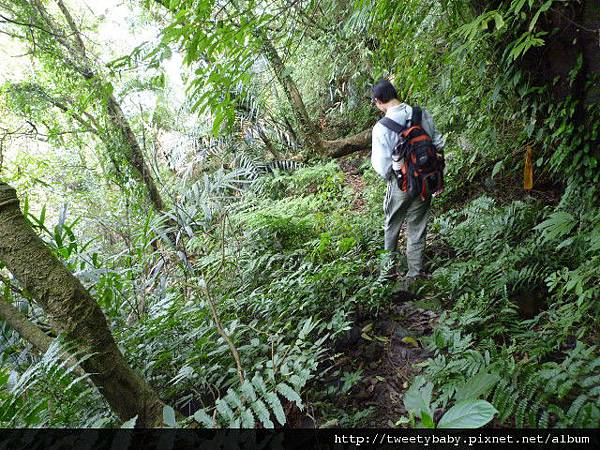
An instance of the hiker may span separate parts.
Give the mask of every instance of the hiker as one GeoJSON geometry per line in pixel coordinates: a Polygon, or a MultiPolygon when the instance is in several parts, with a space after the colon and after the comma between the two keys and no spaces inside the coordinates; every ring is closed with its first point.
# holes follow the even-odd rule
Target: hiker
{"type": "Polygon", "coordinates": [[[397,245],[401,227],[405,219],[407,223],[406,239],[407,243],[406,253],[408,268],[405,280],[408,287],[418,278],[427,277],[422,268],[423,252],[425,244],[427,220],[432,194],[437,195],[443,188],[443,153],[444,139],[436,129],[429,113],[417,107],[412,107],[399,101],[396,89],[389,80],[383,79],[372,87],[372,102],[385,116],[373,127],[371,163],[376,172],[387,181],[387,189],[383,205],[385,218],[384,227],[384,256],[379,280],[384,283],[396,275],[396,265],[398,257],[397,245]],[[427,154],[420,151],[419,155],[429,155],[429,160],[435,173],[420,173],[421,177],[411,177],[417,165],[408,166],[410,160],[409,149],[421,148],[422,141],[427,148],[427,154]],[[422,127],[414,127],[417,133],[428,135],[415,138],[416,134],[406,135],[406,131],[413,132],[413,122],[421,122],[422,127]],[[404,142],[403,146],[396,144],[404,142]]]}

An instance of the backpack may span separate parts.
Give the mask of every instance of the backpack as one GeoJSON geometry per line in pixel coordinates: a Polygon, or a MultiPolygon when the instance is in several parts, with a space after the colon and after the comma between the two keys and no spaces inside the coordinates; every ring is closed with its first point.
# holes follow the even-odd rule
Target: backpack
{"type": "Polygon", "coordinates": [[[443,189],[443,170],[445,166],[443,156],[433,144],[431,138],[422,127],[422,109],[416,105],[412,110],[412,117],[405,127],[387,117],[383,117],[379,122],[387,128],[399,134],[399,138],[392,153],[392,159],[396,161],[402,160],[401,171],[394,171],[400,189],[408,194],[413,198],[418,195],[424,200],[429,193],[440,193],[443,189]]]}

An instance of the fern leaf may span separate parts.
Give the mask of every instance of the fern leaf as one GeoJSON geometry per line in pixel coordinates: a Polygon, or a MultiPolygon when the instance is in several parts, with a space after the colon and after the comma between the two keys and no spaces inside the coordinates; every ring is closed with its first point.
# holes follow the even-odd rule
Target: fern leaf
{"type": "Polygon", "coordinates": [[[211,428],[215,427],[215,423],[214,423],[212,418],[208,415],[204,409],[200,409],[194,413],[193,417],[197,422],[201,424],[207,428],[211,428]]]}
{"type": "Polygon", "coordinates": [[[277,391],[283,395],[287,400],[291,402],[295,402],[298,408],[302,411],[303,409],[302,399],[295,390],[288,385],[282,382],[277,385],[277,391]]]}
{"type": "Polygon", "coordinates": [[[548,428],[549,422],[549,418],[550,414],[548,410],[544,410],[538,422],[538,428],[548,428]]]}
{"type": "Polygon", "coordinates": [[[281,425],[285,425],[286,419],[284,411],[281,403],[277,395],[273,392],[269,392],[265,397],[273,412],[277,420],[281,425]]]}
{"type": "Polygon", "coordinates": [[[274,428],[274,424],[270,419],[270,414],[263,401],[258,399],[250,405],[251,406],[257,417],[265,428],[274,428]]]}
{"type": "Polygon", "coordinates": [[[569,426],[575,423],[577,415],[583,406],[586,402],[588,398],[586,394],[581,394],[575,399],[567,411],[566,415],[568,420],[570,421],[569,426]]]}
{"type": "Polygon", "coordinates": [[[244,428],[254,428],[255,426],[255,421],[254,416],[250,408],[244,408],[241,413],[241,427],[244,428]]]}
{"type": "Polygon", "coordinates": [[[528,403],[527,399],[524,399],[520,401],[515,414],[515,419],[516,427],[518,428],[522,428],[524,423],[525,411],[528,405],[528,403]]]}
{"type": "Polygon", "coordinates": [[[240,411],[244,409],[243,403],[242,401],[236,392],[231,388],[229,388],[227,392],[227,395],[223,398],[233,407],[237,407],[240,411]]]}
{"type": "Polygon", "coordinates": [[[234,420],[235,416],[234,412],[233,411],[230,407],[228,403],[223,399],[218,399],[215,404],[217,410],[221,416],[221,417],[225,418],[228,422],[232,422],[234,420]]]}
{"type": "Polygon", "coordinates": [[[583,379],[580,383],[581,386],[584,387],[596,386],[600,385],[600,375],[595,375],[593,376],[587,377],[583,379]]]}
{"type": "Polygon", "coordinates": [[[257,372],[252,379],[252,383],[254,387],[256,387],[258,391],[259,392],[264,395],[268,392],[268,390],[266,386],[262,377],[257,372]]]}
{"type": "Polygon", "coordinates": [[[557,392],[558,399],[562,399],[566,397],[571,391],[577,380],[573,379],[568,379],[567,381],[560,386],[557,392]]]}
{"type": "Polygon", "coordinates": [[[253,402],[257,400],[257,396],[253,386],[247,379],[242,383],[241,388],[241,390],[243,394],[247,397],[250,402],[253,402]]]}

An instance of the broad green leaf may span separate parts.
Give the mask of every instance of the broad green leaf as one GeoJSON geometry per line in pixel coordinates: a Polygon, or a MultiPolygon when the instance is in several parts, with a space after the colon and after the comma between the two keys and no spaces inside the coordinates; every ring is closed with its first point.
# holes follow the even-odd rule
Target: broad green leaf
{"type": "Polygon", "coordinates": [[[426,428],[430,429],[435,428],[435,425],[432,417],[429,413],[425,412],[422,412],[421,423],[424,428],[426,428]]]}
{"type": "Polygon", "coordinates": [[[448,410],[439,421],[438,428],[478,428],[483,426],[490,422],[498,411],[488,402],[484,400],[467,400],[458,403],[448,410]]]}
{"type": "Polygon", "coordinates": [[[476,399],[487,392],[499,381],[500,377],[496,374],[492,374],[481,372],[465,382],[464,384],[456,389],[455,398],[460,401],[476,399]]]}
{"type": "Polygon", "coordinates": [[[420,346],[419,345],[415,338],[408,336],[401,339],[402,342],[410,345],[416,347],[420,346]]]}
{"type": "Polygon", "coordinates": [[[504,165],[504,161],[500,161],[496,163],[493,169],[491,177],[493,178],[502,170],[504,165]]]}
{"type": "Polygon", "coordinates": [[[541,14],[549,9],[554,1],[555,0],[549,0],[544,3],[536,13],[530,23],[529,26],[528,30],[531,32],[534,28],[541,14]]]}
{"type": "Polygon", "coordinates": [[[166,404],[163,408],[163,421],[167,426],[172,427],[176,427],[177,425],[176,419],[175,416],[175,412],[173,408],[167,405],[166,404]]]}
{"type": "Polygon", "coordinates": [[[421,376],[417,376],[410,387],[406,392],[404,396],[404,404],[406,409],[412,412],[416,417],[421,418],[424,412],[433,417],[430,406],[431,400],[431,396],[433,388],[433,384],[430,382],[425,383],[425,379],[421,376]]]}
{"type": "Polygon", "coordinates": [[[505,23],[502,16],[498,13],[497,12],[494,16],[495,26],[496,30],[500,30],[505,24],[505,23]]]}

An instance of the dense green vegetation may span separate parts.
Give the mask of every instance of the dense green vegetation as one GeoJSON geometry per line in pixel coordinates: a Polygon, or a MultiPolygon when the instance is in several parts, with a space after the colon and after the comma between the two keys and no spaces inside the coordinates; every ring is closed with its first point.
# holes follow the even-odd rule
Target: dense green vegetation
{"type": "MultiPolygon", "coordinates": [[[[600,14],[590,1],[343,1],[257,2],[173,1],[132,3],[95,12],[77,1],[0,0],[0,35],[7,48],[0,89],[0,178],[16,190],[23,216],[59,261],[80,281],[103,312],[123,362],[141,376],[139,388],[154,406],[138,410],[100,393],[88,367],[102,368],[93,326],[78,336],[79,315],[57,302],[71,300],[58,279],[47,278],[47,288],[25,278],[13,246],[0,242],[0,426],[244,426],[401,426],[600,427],[600,227],[599,223],[600,57],[597,41],[600,14]],[[370,86],[382,76],[393,78],[403,101],[428,108],[446,138],[447,190],[434,201],[425,261],[432,278],[415,284],[412,296],[399,295],[399,285],[377,282],[382,251],[382,204],[386,186],[369,165],[369,131],[378,117],[368,98],[370,86]],[[421,355],[402,376],[365,374],[389,360],[378,355],[343,364],[353,344],[387,352],[418,348],[421,355]],[[401,300],[431,312],[431,332],[413,333],[409,319],[394,318],[408,331],[399,342],[377,330],[401,300]],[[396,416],[381,409],[389,399],[375,399],[368,408],[340,398],[360,396],[366,381],[404,385],[396,416]],[[534,189],[522,189],[528,148],[533,152],[534,189]],[[484,420],[468,421],[465,409],[478,407],[484,420]],[[19,315],[28,327],[15,326],[19,315]]],[[[14,204],[3,183],[0,198],[0,236],[10,236],[14,204]]]]}

